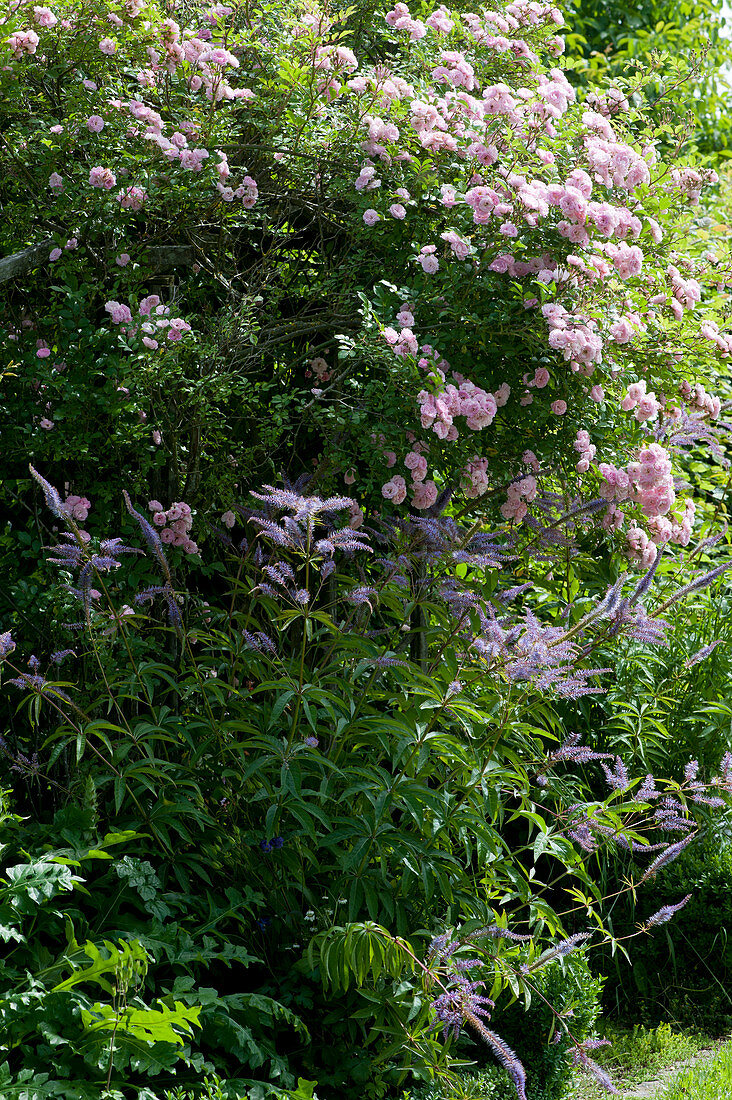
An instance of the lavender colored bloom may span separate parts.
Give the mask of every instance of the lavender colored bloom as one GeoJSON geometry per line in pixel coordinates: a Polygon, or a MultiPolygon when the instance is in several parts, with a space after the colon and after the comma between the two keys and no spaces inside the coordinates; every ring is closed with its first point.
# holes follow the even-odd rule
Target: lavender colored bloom
{"type": "Polygon", "coordinates": [[[172,579],[167,561],[160,538],[154,528],[143,515],[136,511],[131,502],[129,494],[124,489],[123,496],[128,513],[137,521],[144,538],[160,567],[167,584],[172,587],[172,579]]]}
{"type": "Polygon", "coordinates": [[[306,497],[293,490],[285,489],[278,489],[269,485],[263,485],[264,493],[252,492],[252,496],[274,507],[293,512],[296,521],[305,519],[311,521],[313,517],[329,511],[340,511],[351,507],[355,503],[351,498],[343,497],[332,497],[324,500],[316,496],[306,497]]]}
{"type": "Polygon", "coordinates": [[[583,1047],[587,1046],[589,1041],[587,1041],[583,1044],[577,1044],[572,1053],[572,1060],[574,1065],[578,1065],[590,1072],[595,1079],[611,1094],[619,1094],[619,1090],[614,1085],[608,1073],[586,1054],[583,1047]]]}
{"type": "Polygon", "coordinates": [[[512,601],[534,587],[534,582],[526,582],[517,586],[494,593],[492,598],[499,602],[504,604],[512,601]]]}
{"type": "Polygon", "coordinates": [[[679,902],[673,905],[665,905],[644,922],[643,928],[648,928],[665,923],[671,920],[674,915],[688,903],[692,895],[688,894],[679,902]]]}
{"type": "Polygon", "coordinates": [[[281,594],[272,586],[266,583],[262,583],[257,586],[255,590],[261,594],[277,600],[281,599],[281,594]]]}
{"type": "Polygon", "coordinates": [[[692,592],[700,590],[708,586],[728,569],[732,566],[732,561],[730,561],[718,566],[699,576],[697,578],[680,589],[662,605],[662,609],[671,604],[683,598],[692,592]]]}
{"type": "Polygon", "coordinates": [[[602,688],[589,686],[586,679],[607,670],[577,668],[578,650],[561,627],[543,625],[529,610],[522,621],[506,629],[498,619],[493,608],[489,605],[484,609],[478,609],[482,632],[472,640],[471,647],[492,668],[500,669],[501,673],[511,682],[531,682],[538,691],[551,689],[563,697],[573,698],[600,692],[602,688]]]}
{"type": "Polygon", "coordinates": [[[728,805],[726,800],[720,797],[714,796],[705,796],[700,794],[696,794],[692,796],[693,803],[701,805],[705,805],[711,808],[720,809],[728,805]]]}
{"type": "Polygon", "coordinates": [[[246,645],[250,648],[275,656],[277,652],[276,646],[274,642],[269,636],[262,632],[257,631],[255,632],[243,631],[242,637],[246,645]]]}
{"type": "Polygon", "coordinates": [[[628,772],[624,763],[620,757],[616,755],[614,768],[610,769],[606,764],[601,764],[608,784],[614,790],[622,791],[627,790],[630,783],[628,772]]]}
{"type": "Polygon", "coordinates": [[[408,662],[395,658],[383,655],[375,658],[371,659],[371,663],[377,668],[381,669],[398,667],[409,668],[409,663],[408,662]]]}
{"type": "Polygon", "coordinates": [[[318,738],[314,736],[309,736],[304,739],[305,745],[311,748],[317,748],[319,744],[318,738]]]}
{"type": "Polygon", "coordinates": [[[693,553],[696,554],[700,554],[719,542],[726,536],[728,529],[728,523],[725,521],[721,529],[715,534],[704,539],[695,546],[693,553]]]}
{"type": "Polygon", "coordinates": [[[642,596],[648,592],[651,586],[662,557],[663,551],[663,546],[658,551],[654,560],[644,576],[641,579],[628,600],[628,605],[633,606],[638,603],[642,596]]]}
{"type": "Polygon", "coordinates": [[[482,960],[475,958],[454,958],[451,960],[450,967],[451,971],[456,974],[466,972],[482,965],[482,960]]]}
{"type": "Polygon", "coordinates": [[[717,639],[699,650],[685,661],[684,666],[687,670],[703,660],[712,653],[717,646],[722,643],[723,639],[717,639]]]}
{"type": "Polygon", "coordinates": [[[640,882],[644,882],[653,877],[661,868],[666,866],[677,858],[688,845],[696,834],[690,834],[674,844],[667,846],[663,852],[650,864],[641,877],[640,882]]]}
{"type": "Polygon", "coordinates": [[[672,832],[680,832],[684,833],[694,828],[694,822],[683,816],[673,808],[659,807],[654,814],[654,820],[657,827],[662,830],[672,832]]]}
{"type": "Polygon", "coordinates": [[[452,1032],[454,1038],[458,1037],[466,1019],[472,1018],[471,1022],[481,1016],[490,1019],[490,1012],[487,1006],[494,1007],[494,1002],[477,991],[485,985],[480,981],[471,981],[462,975],[454,975],[449,982],[447,989],[434,1000],[431,1005],[437,1016],[436,1026],[443,1025],[442,1030],[445,1037],[452,1032]]]}
{"type": "Polygon", "coordinates": [[[684,778],[686,783],[691,783],[698,778],[699,764],[697,760],[693,759],[686,764],[684,771],[684,778]]]}
{"type": "Polygon", "coordinates": [[[551,764],[563,761],[582,764],[593,761],[613,758],[612,754],[597,752],[586,746],[579,745],[580,734],[574,733],[568,736],[558,749],[548,755],[546,763],[551,764]]]}
{"type": "Polygon", "coordinates": [[[53,700],[60,698],[67,702],[72,702],[67,693],[63,691],[54,684],[49,682],[41,675],[35,673],[31,674],[21,673],[17,677],[9,678],[6,682],[19,688],[29,690],[38,695],[53,700]]]}
{"type": "Polygon", "coordinates": [[[619,604],[623,586],[628,574],[622,574],[614,584],[608,588],[606,594],[594,610],[594,614],[601,617],[610,617],[616,610],[619,604]]]}
{"type": "Polygon", "coordinates": [[[299,589],[294,592],[294,599],[296,603],[302,606],[306,606],[310,600],[310,592],[306,589],[299,589]]]}
{"type": "Polygon", "coordinates": [[[118,555],[126,553],[139,554],[144,553],[138,548],[128,546],[124,544],[121,538],[117,537],[109,539],[104,539],[100,541],[100,551],[102,555],[115,559],[118,555]]]}
{"type": "Polygon", "coordinates": [[[668,645],[665,633],[671,627],[668,622],[656,616],[649,616],[644,608],[638,605],[631,607],[629,600],[622,600],[613,613],[607,617],[611,618],[612,625],[606,637],[611,638],[621,633],[642,644],[655,645],[668,645]]]}
{"type": "Polygon", "coordinates": [[[58,518],[67,523],[71,522],[68,514],[57,490],[38,473],[31,464],[29,468],[31,474],[42,490],[46,503],[52,513],[58,518]]]}
{"type": "Polygon", "coordinates": [[[363,585],[352,588],[345,596],[345,599],[352,604],[357,605],[367,604],[373,610],[370,598],[377,596],[377,590],[371,586],[363,585]]]}
{"type": "Polygon", "coordinates": [[[465,1019],[491,1048],[497,1060],[506,1071],[515,1088],[518,1100],[527,1100],[526,1093],[526,1076],[525,1069],[515,1053],[501,1037],[483,1025],[474,1013],[467,1013],[465,1019]]]}
{"type": "Polygon", "coordinates": [[[51,664],[60,664],[68,657],[76,657],[76,654],[73,649],[58,649],[56,652],[51,654],[51,664]]]}
{"type": "Polygon", "coordinates": [[[147,602],[151,602],[158,596],[162,596],[165,601],[168,620],[180,639],[184,636],[184,627],[176,595],[171,583],[166,583],[162,585],[151,586],[143,590],[134,597],[134,604],[140,605],[147,602]]]}
{"type": "Polygon", "coordinates": [[[578,949],[591,937],[591,933],[576,933],[550,948],[544,952],[532,963],[521,967],[522,972],[526,973],[530,973],[546,965],[550,962],[558,958],[564,957],[578,949]]]}
{"type": "Polygon", "coordinates": [[[726,788],[732,784],[732,752],[726,750],[720,763],[720,776],[716,777],[714,781],[715,784],[726,788]]]}
{"type": "Polygon", "coordinates": [[[529,934],[520,934],[501,927],[496,924],[492,924],[473,933],[467,938],[470,940],[476,940],[488,936],[499,939],[505,939],[514,942],[528,942],[534,938],[529,934]]]}
{"type": "Polygon", "coordinates": [[[16,756],[13,758],[15,762],[11,765],[11,771],[14,771],[28,778],[33,778],[37,777],[40,771],[40,762],[37,752],[34,752],[30,758],[19,751],[16,756]]]}
{"type": "Polygon", "coordinates": [[[0,634],[0,660],[4,660],[12,654],[16,648],[16,645],[11,636],[11,633],[8,631],[0,634]]]}
{"type": "Polygon", "coordinates": [[[587,824],[581,824],[568,830],[567,834],[582,850],[588,854],[592,854],[598,850],[598,842],[587,824]]]}
{"type": "Polygon", "coordinates": [[[256,515],[249,516],[250,521],[260,527],[260,534],[276,545],[290,549],[296,549],[296,543],[291,533],[284,529],[274,522],[256,515]]]}
{"type": "Polygon", "coordinates": [[[432,938],[428,951],[428,959],[433,960],[437,960],[442,963],[449,959],[460,948],[460,941],[453,941],[451,932],[445,932],[437,935],[432,938]]]}
{"type": "Polygon", "coordinates": [[[328,537],[317,541],[315,545],[319,554],[331,556],[338,550],[351,553],[362,550],[372,553],[373,549],[368,544],[368,535],[359,531],[355,531],[350,528],[341,528],[331,532],[328,537]]]}
{"type": "Polygon", "coordinates": [[[690,413],[687,405],[681,409],[681,417],[675,420],[673,424],[666,422],[659,422],[653,433],[657,439],[663,439],[666,447],[679,449],[691,447],[700,443],[705,443],[713,454],[725,468],[729,465],[729,461],[717,442],[717,437],[729,431],[729,425],[722,421],[712,422],[698,412],[690,413]]]}
{"type": "Polygon", "coordinates": [[[274,565],[266,564],[262,566],[262,572],[272,581],[276,584],[284,588],[287,588],[287,582],[281,569],[281,562],[274,565]]]}
{"type": "Polygon", "coordinates": [[[643,783],[638,789],[635,795],[635,800],[639,802],[648,802],[660,797],[661,793],[656,790],[654,777],[650,774],[647,774],[643,783]]]}

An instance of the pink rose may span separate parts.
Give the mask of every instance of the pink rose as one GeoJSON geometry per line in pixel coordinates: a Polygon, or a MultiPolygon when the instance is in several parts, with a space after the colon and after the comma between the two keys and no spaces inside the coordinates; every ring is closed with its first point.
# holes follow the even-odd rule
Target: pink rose
{"type": "Polygon", "coordinates": [[[406,497],[406,483],[403,477],[399,475],[395,475],[392,479],[384,484],[381,491],[384,498],[392,501],[396,504],[402,503],[406,497]]]}

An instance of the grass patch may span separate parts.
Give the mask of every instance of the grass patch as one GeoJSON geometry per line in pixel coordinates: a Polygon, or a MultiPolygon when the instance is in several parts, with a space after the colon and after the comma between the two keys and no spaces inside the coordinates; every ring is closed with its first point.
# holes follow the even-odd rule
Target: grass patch
{"type": "Polygon", "coordinates": [[[732,1047],[728,1046],[702,1065],[684,1070],[662,1094],[662,1100],[728,1100],[732,1095],[732,1047]]]}
{"type": "MultiPolygon", "coordinates": [[[[630,1030],[617,1028],[609,1024],[600,1025],[599,1033],[601,1037],[609,1039],[612,1045],[593,1052],[594,1060],[608,1072],[618,1088],[627,1090],[642,1082],[653,1078],[670,1066],[693,1056],[710,1044],[710,1040],[703,1036],[685,1034],[674,1031],[669,1024],[662,1024],[652,1029],[637,1025],[630,1030]]],[[[573,1094],[576,1100],[597,1100],[601,1097],[607,1097],[607,1093],[586,1073],[580,1073],[573,1094]]],[[[726,1094],[726,1100],[731,1100],[731,1091],[726,1094]]]]}

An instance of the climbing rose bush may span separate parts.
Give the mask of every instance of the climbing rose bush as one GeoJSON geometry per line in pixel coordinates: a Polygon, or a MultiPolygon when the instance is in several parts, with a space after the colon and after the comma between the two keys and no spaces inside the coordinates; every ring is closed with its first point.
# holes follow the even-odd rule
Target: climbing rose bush
{"type": "MultiPolygon", "coordinates": [[[[7,193],[22,215],[5,233],[6,251],[53,235],[27,305],[11,299],[4,354],[23,358],[24,407],[35,409],[22,434],[25,451],[60,451],[75,429],[65,410],[65,371],[86,351],[67,315],[82,308],[105,370],[110,429],[139,451],[174,450],[181,478],[190,459],[178,435],[144,407],[151,374],[177,374],[196,356],[197,310],[227,312],[227,295],[241,305],[264,282],[271,288],[250,320],[264,337],[270,312],[302,366],[286,378],[294,418],[304,417],[332,447],[312,459],[325,475],[348,474],[365,501],[426,512],[451,498],[515,524],[536,521],[546,491],[560,491],[569,499],[605,498],[603,525],[622,553],[646,567],[664,543],[689,543],[696,502],[678,490],[679,447],[714,435],[722,407],[709,374],[731,352],[720,301],[728,276],[722,257],[694,244],[693,219],[704,191],[718,180],[712,169],[676,158],[672,135],[656,134],[645,121],[643,75],[595,89],[582,103],[563,64],[562,13],[550,4],[518,2],[479,13],[398,6],[377,14],[373,39],[351,29],[348,19],[316,10],[220,5],[170,9],[133,0],[124,5],[61,3],[56,11],[16,2],[4,21],[3,89],[11,105],[52,74],[61,90],[32,95],[33,118],[9,116],[7,193]],[[306,251],[328,235],[349,251],[345,271],[314,262],[302,300],[319,319],[304,340],[274,288],[284,277],[280,252],[307,210],[318,212],[298,241],[306,251]],[[159,242],[191,245],[196,261],[179,275],[173,294],[150,293],[159,242]],[[352,414],[353,403],[370,412],[373,434],[352,414]],[[40,313],[49,283],[55,308],[40,313]],[[245,256],[251,279],[234,276],[245,256]],[[94,290],[79,291],[93,270],[94,290]],[[30,179],[38,202],[25,201],[30,179]],[[131,430],[133,411],[144,431],[131,430]]],[[[258,362],[277,376],[281,362],[264,350],[258,362]]]]}

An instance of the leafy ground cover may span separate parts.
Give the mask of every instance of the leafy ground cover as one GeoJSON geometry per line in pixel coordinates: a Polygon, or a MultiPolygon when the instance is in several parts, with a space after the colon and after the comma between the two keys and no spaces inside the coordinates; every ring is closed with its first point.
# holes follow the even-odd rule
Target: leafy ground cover
{"type": "MultiPolygon", "coordinates": [[[[600,1023],[598,1034],[612,1044],[595,1052],[596,1059],[611,1075],[615,1086],[623,1092],[632,1092],[634,1087],[657,1078],[662,1073],[706,1050],[713,1046],[715,1041],[704,1035],[677,1031],[667,1024],[662,1024],[653,1029],[638,1025],[630,1029],[600,1023]]],[[[577,1100],[597,1100],[608,1092],[602,1088],[586,1074],[580,1074],[570,1094],[577,1100]]]]}
{"type": "Polygon", "coordinates": [[[683,1071],[663,1093],[661,1100],[727,1100],[732,1094],[732,1048],[726,1047],[713,1058],[701,1065],[683,1071]]]}

